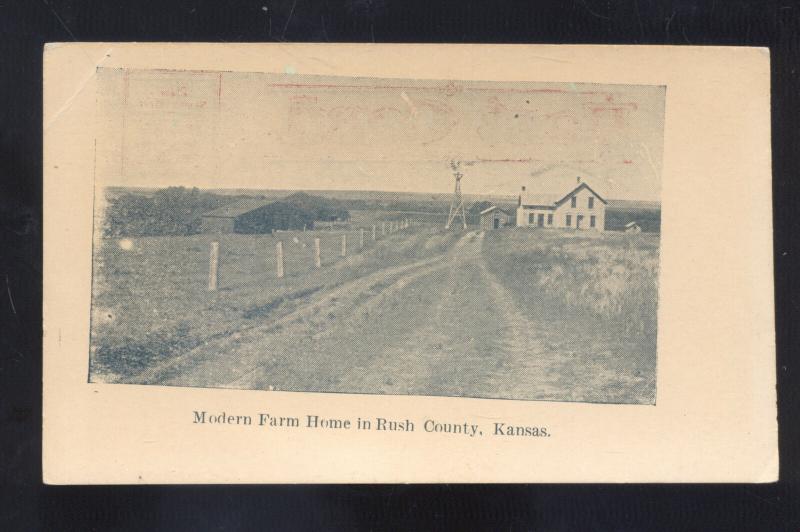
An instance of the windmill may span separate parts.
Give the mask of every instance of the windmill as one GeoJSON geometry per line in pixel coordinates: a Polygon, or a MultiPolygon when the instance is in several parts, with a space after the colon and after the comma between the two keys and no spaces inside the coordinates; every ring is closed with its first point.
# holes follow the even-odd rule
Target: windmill
{"type": "Polygon", "coordinates": [[[459,169],[462,161],[451,161],[450,164],[451,169],[455,178],[455,191],[451,203],[447,221],[445,228],[449,229],[460,213],[461,222],[465,230],[467,227],[464,203],[461,191],[461,186],[460,182],[463,176],[459,169]]]}

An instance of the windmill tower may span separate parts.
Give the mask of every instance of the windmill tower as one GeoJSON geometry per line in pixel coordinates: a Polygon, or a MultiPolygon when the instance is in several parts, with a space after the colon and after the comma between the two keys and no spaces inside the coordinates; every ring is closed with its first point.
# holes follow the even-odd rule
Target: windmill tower
{"type": "Polygon", "coordinates": [[[450,166],[453,172],[455,179],[455,191],[451,203],[447,221],[445,228],[449,229],[460,213],[461,222],[465,230],[467,228],[464,203],[461,191],[461,186],[460,182],[463,176],[463,174],[459,171],[460,161],[451,161],[450,166]]]}

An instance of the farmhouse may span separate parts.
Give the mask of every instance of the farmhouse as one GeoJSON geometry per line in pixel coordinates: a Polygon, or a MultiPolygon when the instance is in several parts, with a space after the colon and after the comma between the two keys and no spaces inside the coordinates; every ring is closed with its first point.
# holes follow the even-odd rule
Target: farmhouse
{"type": "Polygon", "coordinates": [[[205,233],[238,233],[253,234],[268,233],[274,230],[301,229],[306,225],[310,226],[314,218],[312,214],[290,203],[254,198],[247,198],[208,212],[202,215],[201,231],[205,233]]]}
{"type": "Polygon", "coordinates": [[[582,173],[565,168],[551,168],[534,176],[530,187],[523,186],[519,198],[516,221],[518,227],[563,228],[581,230],[603,231],[605,227],[605,210],[607,202],[592,186],[582,173]]]}
{"type": "Polygon", "coordinates": [[[496,206],[492,206],[480,212],[480,226],[482,230],[489,230],[502,228],[510,224],[511,216],[510,214],[496,206]]]}

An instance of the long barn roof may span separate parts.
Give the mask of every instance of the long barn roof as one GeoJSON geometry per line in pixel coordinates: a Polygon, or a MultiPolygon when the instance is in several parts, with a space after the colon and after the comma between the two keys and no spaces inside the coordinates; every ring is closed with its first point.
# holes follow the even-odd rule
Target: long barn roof
{"type": "Polygon", "coordinates": [[[274,199],[252,198],[246,198],[223,206],[203,214],[202,217],[229,218],[234,218],[267,205],[274,202],[274,199]]]}

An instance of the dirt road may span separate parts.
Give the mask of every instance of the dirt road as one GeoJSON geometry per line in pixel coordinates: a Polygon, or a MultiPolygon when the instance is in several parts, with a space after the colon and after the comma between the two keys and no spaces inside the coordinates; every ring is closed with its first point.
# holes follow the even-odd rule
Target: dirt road
{"type": "Polygon", "coordinates": [[[516,307],[512,297],[487,268],[481,250],[483,233],[471,232],[464,235],[448,252],[441,256],[388,268],[308,297],[308,301],[281,317],[264,318],[264,323],[205,344],[138,377],[135,382],[187,386],[299,391],[439,395],[500,398],[590,401],[614,401],[614,397],[642,384],[614,374],[596,353],[578,353],[564,345],[564,331],[554,331],[551,325],[534,322],[516,307]]]}

